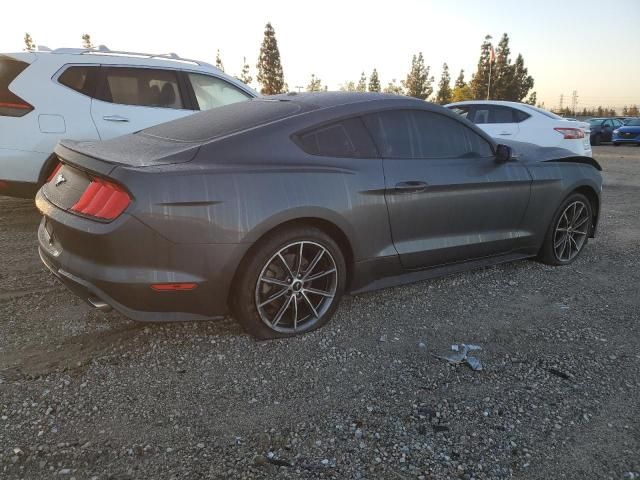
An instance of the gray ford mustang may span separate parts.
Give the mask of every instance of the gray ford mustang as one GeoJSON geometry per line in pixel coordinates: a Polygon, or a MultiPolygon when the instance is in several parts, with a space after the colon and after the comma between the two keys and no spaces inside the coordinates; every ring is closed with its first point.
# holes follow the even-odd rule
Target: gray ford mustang
{"type": "Polygon", "coordinates": [[[602,181],[599,164],[591,157],[578,157],[566,150],[516,143],[501,146],[471,123],[442,107],[406,97],[375,94],[324,93],[285,95],[228,105],[105,142],[62,142],[55,151],[61,163],[49,182],[39,191],[35,202],[44,216],[39,229],[39,251],[44,264],[72,290],[95,307],[106,310],[113,308],[134,320],[155,321],[211,319],[232,313],[248,332],[262,338],[287,336],[310,331],[328,322],[344,292],[357,293],[492,264],[535,256],[552,266],[571,263],[595,234],[600,208],[602,181]]]}

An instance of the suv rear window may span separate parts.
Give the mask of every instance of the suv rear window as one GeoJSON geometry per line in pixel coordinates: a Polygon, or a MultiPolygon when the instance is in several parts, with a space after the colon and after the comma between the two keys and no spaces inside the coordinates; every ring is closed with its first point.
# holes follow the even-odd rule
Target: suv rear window
{"type": "Polygon", "coordinates": [[[157,107],[180,109],[184,108],[183,102],[178,84],[178,77],[176,71],[145,68],[113,67],[104,68],[105,78],[102,91],[98,93],[97,98],[112,103],[138,106],[157,107]]]}
{"type": "Polygon", "coordinates": [[[93,96],[95,92],[97,76],[99,67],[95,66],[71,66],[64,71],[58,78],[58,82],[82,94],[89,96],[93,96]]]}
{"type": "Polygon", "coordinates": [[[304,151],[312,155],[316,155],[336,157],[367,158],[374,158],[378,156],[375,146],[372,140],[360,118],[350,118],[341,121],[322,126],[306,132],[296,135],[297,142],[304,151]]]}
{"type": "Polygon", "coordinates": [[[4,116],[21,117],[33,110],[33,107],[9,90],[9,86],[30,64],[5,56],[0,55],[0,116],[4,116]]]}

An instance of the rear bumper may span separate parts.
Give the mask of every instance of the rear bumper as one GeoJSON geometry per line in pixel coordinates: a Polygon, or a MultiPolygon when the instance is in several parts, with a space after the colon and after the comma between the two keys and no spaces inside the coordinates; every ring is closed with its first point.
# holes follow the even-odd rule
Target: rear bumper
{"type": "Polygon", "coordinates": [[[39,251],[43,263],[70,290],[92,306],[105,310],[111,307],[129,318],[139,321],[180,321],[213,319],[225,316],[228,312],[227,301],[231,283],[235,269],[245,251],[246,244],[175,244],[166,240],[134,217],[124,214],[111,224],[102,224],[65,212],[52,205],[39,191],[35,203],[44,215],[38,231],[39,251]],[[195,290],[159,292],[152,289],[151,285],[161,283],[196,283],[195,290]]]}

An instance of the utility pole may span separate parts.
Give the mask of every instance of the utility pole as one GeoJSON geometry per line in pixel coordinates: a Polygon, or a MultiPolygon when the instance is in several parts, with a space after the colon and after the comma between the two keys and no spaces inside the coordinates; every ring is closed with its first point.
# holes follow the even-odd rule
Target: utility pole
{"type": "Polygon", "coordinates": [[[578,99],[577,90],[574,90],[572,94],[572,110],[574,117],[576,114],[576,109],[578,101],[578,99]]]}
{"type": "Polygon", "coordinates": [[[559,109],[560,113],[562,113],[563,108],[563,104],[564,96],[562,93],[560,96],[559,109]]]}

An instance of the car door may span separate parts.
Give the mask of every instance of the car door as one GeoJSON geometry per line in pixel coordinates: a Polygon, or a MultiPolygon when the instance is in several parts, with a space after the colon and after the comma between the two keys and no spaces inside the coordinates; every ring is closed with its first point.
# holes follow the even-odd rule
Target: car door
{"type": "Polygon", "coordinates": [[[179,80],[179,71],[175,70],[150,68],[106,66],[101,69],[101,79],[96,96],[91,103],[91,115],[102,140],[130,133],[191,114],[193,110],[188,108],[188,101],[179,80]]]}
{"type": "Polygon", "coordinates": [[[529,233],[519,228],[526,209],[530,193],[531,178],[526,168],[518,162],[496,163],[491,144],[461,121],[439,113],[421,110],[389,110],[365,116],[365,121],[377,144],[382,156],[385,176],[385,192],[393,241],[403,266],[409,270],[462,261],[509,252],[525,242],[529,233]]]}
{"type": "Polygon", "coordinates": [[[611,141],[613,128],[613,121],[609,119],[607,119],[602,123],[602,127],[601,140],[604,141],[611,141]]]}
{"type": "Polygon", "coordinates": [[[517,139],[519,132],[519,127],[513,114],[514,110],[508,107],[498,105],[476,104],[473,110],[467,118],[478,126],[492,137],[498,139],[505,138],[514,140],[517,139]]]}

